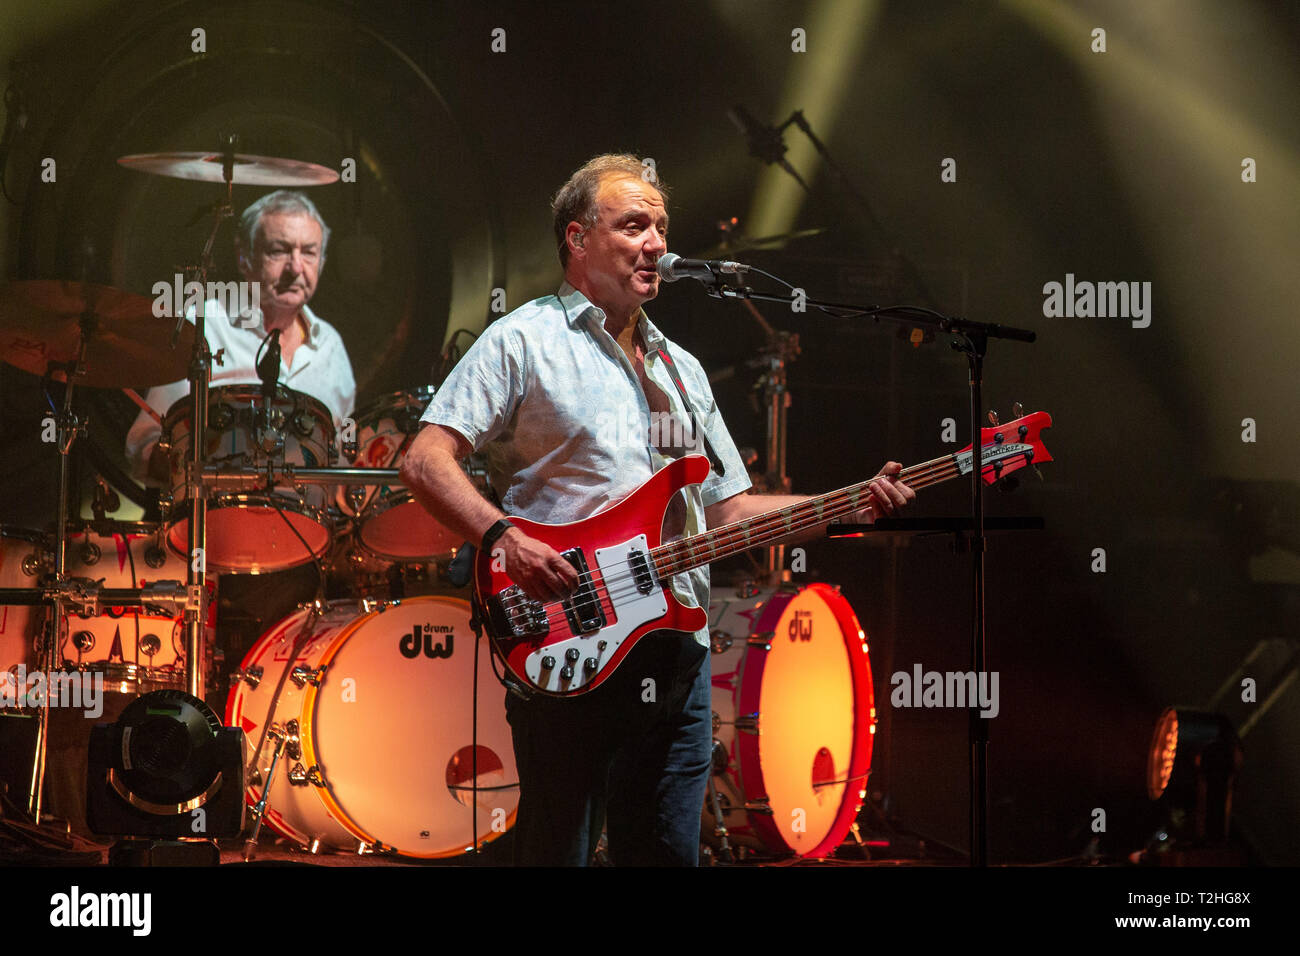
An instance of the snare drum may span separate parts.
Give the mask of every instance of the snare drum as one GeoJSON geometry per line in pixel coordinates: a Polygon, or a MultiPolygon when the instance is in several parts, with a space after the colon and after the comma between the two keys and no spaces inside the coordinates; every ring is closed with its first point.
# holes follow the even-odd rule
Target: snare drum
{"type": "MultiPolygon", "coordinates": [[[[354,519],[358,544],[372,555],[388,560],[403,562],[447,559],[463,544],[464,538],[444,526],[425,510],[406,488],[391,486],[355,486],[339,490],[336,501],[339,508],[354,519]]],[[[420,417],[434,394],[434,388],[427,386],[412,390],[393,393],[374,402],[356,417],[357,467],[398,468],[414,436],[419,430],[420,417]]],[[[485,497],[489,496],[486,468],[472,455],[461,464],[467,475],[485,497]]]]}
{"type": "MultiPolygon", "coordinates": [[[[93,618],[71,613],[56,658],[63,667],[104,673],[112,691],[141,694],[156,689],[185,689],[185,633],[182,614],[167,616],[145,608],[109,607],[93,618]]],[[[108,522],[69,533],[66,542],[66,572],[68,577],[102,581],[105,588],[138,588],[157,581],[187,581],[186,561],[168,552],[164,544],[165,532],[160,525],[149,523],[108,522]]],[[[206,577],[208,595],[205,647],[209,653],[215,645],[216,578],[206,577]]]]}
{"type": "MultiPolygon", "coordinates": [[[[206,568],[213,571],[255,574],[282,570],[305,564],[325,554],[331,546],[333,524],[327,509],[327,492],[322,485],[305,485],[300,488],[278,487],[271,493],[216,493],[209,502],[206,523],[206,568]]],[[[213,465],[266,468],[267,464],[327,467],[333,458],[334,425],[328,409],[318,400],[281,386],[271,404],[269,428],[261,428],[264,401],[259,384],[216,386],[209,391],[206,462],[213,465]]],[[[189,554],[189,506],[185,477],[190,453],[191,403],[187,396],[172,406],[163,422],[160,446],[169,453],[172,499],[168,545],[179,555],[189,554]]]]}
{"type": "Polygon", "coordinates": [[[302,610],[275,625],[249,652],[227,703],[226,724],[245,729],[253,755],[249,773],[248,803],[256,804],[269,777],[275,745],[265,731],[274,722],[288,734],[270,793],[266,824],[301,845],[353,850],[360,845],[413,858],[451,857],[471,850],[475,840],[473,805],[477,791],[478,842],[492,841],[513,825],[518,799],[518,779],[501,690],[494,677],[486,645],[479,651],[477,779],[474,775],[473,704],[475,637],[469,625],[469,605],[461,599],[425,596],[367,609],[354,602],[334,602],[312,623],[312,611],[302,610]]]}
{"type": "MultiPolygon", "coordinates": [[[[710,607],[715,781],[730,842],[776,856],[824,857],[836,849],[848,833],[865,798],[876,721],[867,642],[853,611],[835,587],[817,582],[796,590],[780,589],[761,592],[716,589],[710,607]]],[[[701,837],[716,845],[711,800],[706,798],[701,837]]]]}

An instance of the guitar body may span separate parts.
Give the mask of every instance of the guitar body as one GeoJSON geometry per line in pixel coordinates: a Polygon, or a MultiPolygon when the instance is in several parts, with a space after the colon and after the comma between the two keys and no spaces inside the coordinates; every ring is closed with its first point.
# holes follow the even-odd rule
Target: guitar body
{"type": "Polygon", "coordinates": [[[591,690],[607,680],[643,635],[662,628],[692,633],[707,625],[707,611],[682,604],[655,572],[649,552],[659,546],[664,515],[673,496],[684,487],[704,481],[710,469],[706,458],[695,454],[671,462],[615,506],[581,521],[551,525],[512,516],[511,521],[525,534],[551,546],[577,566],[584,583],[575,596],[563,602],[530,602],[516,588],[500,555],[477,553],[474,577],[475,592],[487,632],[512,675],[524,687],[553,696],[566,697],[591,690]]]}

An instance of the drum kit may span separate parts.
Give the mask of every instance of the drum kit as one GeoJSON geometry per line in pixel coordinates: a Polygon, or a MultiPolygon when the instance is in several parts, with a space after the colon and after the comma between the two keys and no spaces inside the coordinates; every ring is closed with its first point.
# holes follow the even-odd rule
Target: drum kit
{"type": "MultiPolygon", "coordinates": [[[[60,463],[58,533],[7,526],[0,530],[0,681],[15,701],[28,703],[35,675],[78,675],[102,681],[105,692],[131,698],[159,689],[182,690],[200,700],[210,685],[218,576],[267,574],[315,562],[322,573],[317,598],[270,629],[231,676],[226,719],[248,735],[248,797],[255,835],[263,823],[306,848],[374,851],[416,858],[458,856],[502,835],[513,824],[519,790],[502,697],[485,659],[479,667],[467,600],[444,594],[407,597],[404,585],[419,578],[427,591],[447,591],[446,568],[462,541],[432,519],[401,485],[397,471],[432,391],[426,387],[384,396],[362,411],[340,442],[331,414],[319,400],[281,386],[210,385],[211,361],[200,308],[192,323],[154,314],[154,299],[87,282],[25,281],[0,286],[0,356],[13,366],[66,384],[62,410],[52,417],[60,463]],[[98,501],[93,521],[69,515],[69,451],[85,426],[72,409],[75,386],[130,389],[188,379],[191,393],[161,417],[159,447],[168,474],[159,521],[124,522],[110,518],[98,501]],[[342,599],[326,599],[326,577],[341,581],[342,599]],[[277,762],[283,782],[268,803],[277,762]]],[[[163,176],[225,184],[200,265],[186,274],[204,285],[219,225],[233,216],[233,184],[300,187],[335,181],[337,173],[313,164],[238,154],[231,138],[220,153],[131,156],[118,161],[124,167],[163,176]]],[[[41,823],[46,786],[51,694],[20,710],[37,719],[27,811],[41,823]]],[[[486,491],[485,470],[472,464],[470,476],[486,491]]]]}
{"type": "MultiPolygon", "coordinates": [[[[129,698],[158,689],[182,690],[199,699],[208,688],[216,637],[217,575],[265,574],[315,563],[322,575],[316,596],[256,640],[231,678],[224,719],[245,732],[251,856],[263,823],[304,849],[387,853],[416,859],[459,856],[501,836],[515,822],[519,785],[501,689],[476,645],[469,602],[456,595],[444,572],[463,542],[424,510],[401,482],[397,472],[433,390],[427,386],[382,396],[359,412],[342,434],[320,401],[282,386],[211,385],[211,360],[200,308],[192,323],[154,314],[152,299],[91,282],[17,281],[0,287],[0,359],[65,386],[62,407],[51,414],[59,466],[57,531],[0,527],[0,682],[22,701],[22,674],[101,676],[108,691],[129,698]],[[86,425],[73,410],[75,386],[128,389],[186,378],[192,392],[163,415],[158,448],[168,464],[160,521],[112,520],[98,501],[91,521],[69,515],[69,452],[86,425]]],[[[762,856],[825,856],[843,841],[865,796],[875,721],[867,646],[853,611],[833,587],[787,585],[765,591],[718,589],[710,613],[713,641],[714,769],[701,827],[705,842],[762,856]]],[[[187,274],[203,283],[220,223],[233,216],[232,185],[305,186],[337,179],[331,170],[300,162],[237,154],[233,136],[219,153],[127,156],[118,163],[147,173],[226,185],[200,263],[187,274]]],[[[27,812],[42,822],[51,697],[45,694],[37,720],[27,812]]],[[[472,457],[464,466],[472,482],[490,496],[484,467],[472,457]]],[[[773,409],[785,376],[772,374],[773,409]]]]}

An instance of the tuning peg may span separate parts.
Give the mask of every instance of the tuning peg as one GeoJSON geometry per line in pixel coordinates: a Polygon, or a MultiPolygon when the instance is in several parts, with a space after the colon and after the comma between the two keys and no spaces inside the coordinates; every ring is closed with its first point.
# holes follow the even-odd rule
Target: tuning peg
{"type": "Polygon", "coordinates": [[[989,410],[987,413],[987,417],[991,425],[996,426],[1000,425],[1000,418],[994,410],[989,410]]]}
{"type": "Polygon", "coordinates": [[[1014,416],[1017,418],[1023,417],[1024,411],[1022,404],[1018,402],[1014,402],[1012,408],[1014,416]]]}

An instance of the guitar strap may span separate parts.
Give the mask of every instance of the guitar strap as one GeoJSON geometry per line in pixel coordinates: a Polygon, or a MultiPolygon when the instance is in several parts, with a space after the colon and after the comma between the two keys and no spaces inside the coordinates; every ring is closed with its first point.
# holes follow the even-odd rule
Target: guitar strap
{"type": "Polygon", "coordinates": [[[715,473],[720,477],[725,475],[725,469],[712,447],[707,434],[701,426],[697,418],[672,359],[665,348],[658,349],[658,353],[661,357],[682,399],[684,407],[691,423],[694,435],[703,437],[706,454],[715,473]]]}

